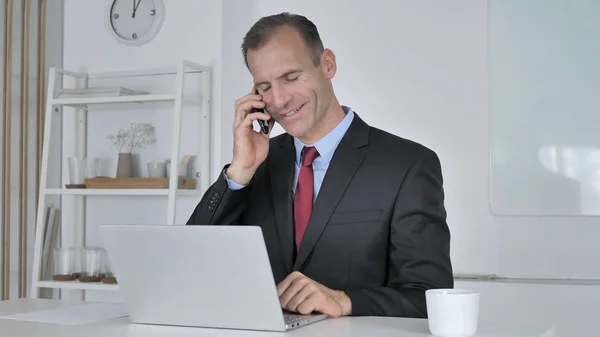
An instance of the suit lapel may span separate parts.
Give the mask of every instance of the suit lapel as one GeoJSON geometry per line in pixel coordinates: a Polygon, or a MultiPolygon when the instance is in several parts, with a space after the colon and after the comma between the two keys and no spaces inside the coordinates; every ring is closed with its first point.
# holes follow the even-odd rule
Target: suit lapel
{"type": "Polygon", "coordinates": [[[295,155],[293,141],[292,137],[285,135],[279,141],[273,149],[272,158],[269,162],[270,181],[276,222],[276,226],[280,241],[281,249],[288,273],[292,269],[294,254],[294,244],[293,201],[292,187],[295,161],[295,155]]]}
{"type": "Polygon", "coordinates": [[[360,148],[368,143],[368,135],[369,127],[355,114],[353,121],[345,135],[339,144],[329,165],[318,195],[312,210],[311,214],[293,269],[295,271],[299,270],[310,254],[326,226],[334,210],[341,199],[357,170],[364,158],[364,154],[360,148]]]}

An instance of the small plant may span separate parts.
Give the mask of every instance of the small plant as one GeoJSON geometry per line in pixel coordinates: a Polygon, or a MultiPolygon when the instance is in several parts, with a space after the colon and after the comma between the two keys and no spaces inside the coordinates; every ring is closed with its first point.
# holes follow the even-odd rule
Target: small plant
{"type": "Polygon", "coordinates": [[[113,146],[117,149],[119,153],[128,152],[132,152],[134,148],[142,149],[147,145],[156,143],[155,132],[155,127],[149,123],[132,123],[128,130],[119,129],[116,134],[112,134],[107,137],[111,141],[113,146]]]}
{"type": "Polygon", "coordinates": [[[118,130],[116,134],[112,134],[107,137],[111,141],[113,146],[116,147],[119,153],[123,153],[123,149],[127,143],[128,137],[127,132],[121,129],[119,130],[118,130]]]}

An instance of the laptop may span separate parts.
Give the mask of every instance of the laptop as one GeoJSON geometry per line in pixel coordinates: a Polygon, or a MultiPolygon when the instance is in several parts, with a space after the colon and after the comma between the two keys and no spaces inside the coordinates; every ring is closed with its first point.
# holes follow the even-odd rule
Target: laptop
{"type": "Polygon", "coordinates": [[[204,226],[156,225],[102,225],[100,232],[110,263],[119,285],[119,291],[132,323],[268,331],[286,331],[328,318],[323,314],[300,315],[288,312],[281,308],[262,232],[259,226],[204,226]]]}

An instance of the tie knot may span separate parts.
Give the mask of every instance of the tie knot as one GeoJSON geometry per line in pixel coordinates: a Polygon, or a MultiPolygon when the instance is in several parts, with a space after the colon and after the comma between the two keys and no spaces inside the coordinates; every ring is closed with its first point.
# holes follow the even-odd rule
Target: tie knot
{"type": "Polygon", "coordinates": [[[319,156],[319,154],[316,148],[317,147],[307,147],[305,146],[302,151],[302,166],[305,167],[312,165],[313,161],[319,156]]]}

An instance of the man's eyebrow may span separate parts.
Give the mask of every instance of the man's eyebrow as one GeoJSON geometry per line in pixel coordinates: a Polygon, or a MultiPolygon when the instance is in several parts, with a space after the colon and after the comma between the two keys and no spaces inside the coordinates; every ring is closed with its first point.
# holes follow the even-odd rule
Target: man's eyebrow
{"type": "Polygon", "coordinates": [[[301,71],[300,69],[294,69],[290,70],[285,73],[278,78],[283,78],[293,74],[297,73],[301,71]]]}
{"type": "MultiPolygon", "coordinates": [[[[299,69],[292,69],[279,76],[278,79],[284,78],[290,75],[301,72],[301,70],[299,69]]],[[[265,81],[261,81],[263,82],[259,82],[255,83],[255,87],[258,87],[264,84],[269,84],[269,82],[265,81]]]]}

